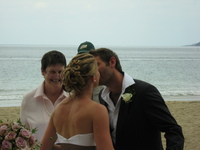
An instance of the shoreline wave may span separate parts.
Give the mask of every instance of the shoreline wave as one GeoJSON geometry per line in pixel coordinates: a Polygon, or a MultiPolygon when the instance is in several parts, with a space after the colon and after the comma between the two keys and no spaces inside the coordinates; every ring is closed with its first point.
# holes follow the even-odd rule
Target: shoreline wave
{"type": "MultiPolygon", "coordinates": [[[[0,96],[0,107],[19,107],[21,104],[21,100],[22,102],[23,95],[19,95],[17,96],[12,95],[10,96],[0,96]]],[[[162,97],[163,97],[165,101],[200,101],[200,95],[162,95],[162,97]]]]}

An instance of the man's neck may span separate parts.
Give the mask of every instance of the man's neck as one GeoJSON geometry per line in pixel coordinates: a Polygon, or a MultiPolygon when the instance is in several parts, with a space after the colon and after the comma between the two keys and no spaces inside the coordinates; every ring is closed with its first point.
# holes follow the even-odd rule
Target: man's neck
{"type": "Polygon", "coordinates": [[[120,97],[122,91],[122,87],[123,77],[124,77],[121,73],[117,72],[113,78],[112,84],[111,82],[108,86],[107,86],[110,92],[110,97],[114,104],[115,106],[117,102],[119,98],[119,95],[120,97]]]}
{"type": "Polygon", "coordinates": [[[118,101],[119,97],[121,93],[116,93],[110,92],[110,96],[109,94],[111,101],[112,99],[112,101],[115,106],[118,101]]]}

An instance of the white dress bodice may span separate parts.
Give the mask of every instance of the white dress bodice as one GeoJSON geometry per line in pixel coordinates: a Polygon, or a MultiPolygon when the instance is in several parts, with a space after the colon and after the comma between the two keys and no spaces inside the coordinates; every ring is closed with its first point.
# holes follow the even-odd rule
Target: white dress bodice
{"type": "Polygon", "coordinates": [[[65,143],[77,145],[84,146],[96,146],[94,139],[94,135],[93,133],[83,134],[78,134],[73,136],[68,139],[64,137],[57,133],[59,143],[65,143]]]}

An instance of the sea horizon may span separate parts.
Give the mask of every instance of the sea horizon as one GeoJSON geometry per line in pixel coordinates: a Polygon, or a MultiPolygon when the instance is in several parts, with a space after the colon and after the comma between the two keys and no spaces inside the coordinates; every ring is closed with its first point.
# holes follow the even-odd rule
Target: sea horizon
{"type": "MultiPolygon", "coordinates": [[[[120,59],[123,70],[135,79],[139,79],[150,83],[157,87],[161,94],[165,97],[167,101],[172,99],[176,100],[187,100],[188,98],[192,100],[198,100],[200,95],[200,47],[193,46],[191,47],[186,46],[180,47],[121,47],[118,46],[114,47],[107,47],[116,52],[120,59]]],[[[0,44],[0,92],[0,107],[5,106],[19,106],[22,100],[24,94],[38,87],[42,83],[43,79],[40,70],[41,65],[40,62],[42,57],[46,52],[54,49],[62,52],[66,57],[68,63],[77,53],[77,46],[67,46],[59,45],[55,46],[27,45],[11,45],[3,46],[0,44]]]]}

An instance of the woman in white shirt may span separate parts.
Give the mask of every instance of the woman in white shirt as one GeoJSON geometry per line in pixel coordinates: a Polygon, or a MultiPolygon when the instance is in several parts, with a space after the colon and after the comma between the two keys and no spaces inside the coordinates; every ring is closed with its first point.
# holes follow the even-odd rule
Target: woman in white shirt
{"type": "Polygon", "coordinates": [[[61,81],[60,76],[61,71],[66,67],[66,59],[64,55],[60,52],[55,50],[52,50],[43,55],[42,59],[41,60],[41,72],[44,78],[44,80],[42,84],[37,88],[32,91],[31,91],[24,95],[21,106],[20,113],[20,118],[22,123],[27,127],[31,129],[37,128],[36,137],[40,143],[42,139],[47,126],[51,115],[56,106],[64,99],[69,95],[63,90],[61,81]]]}

